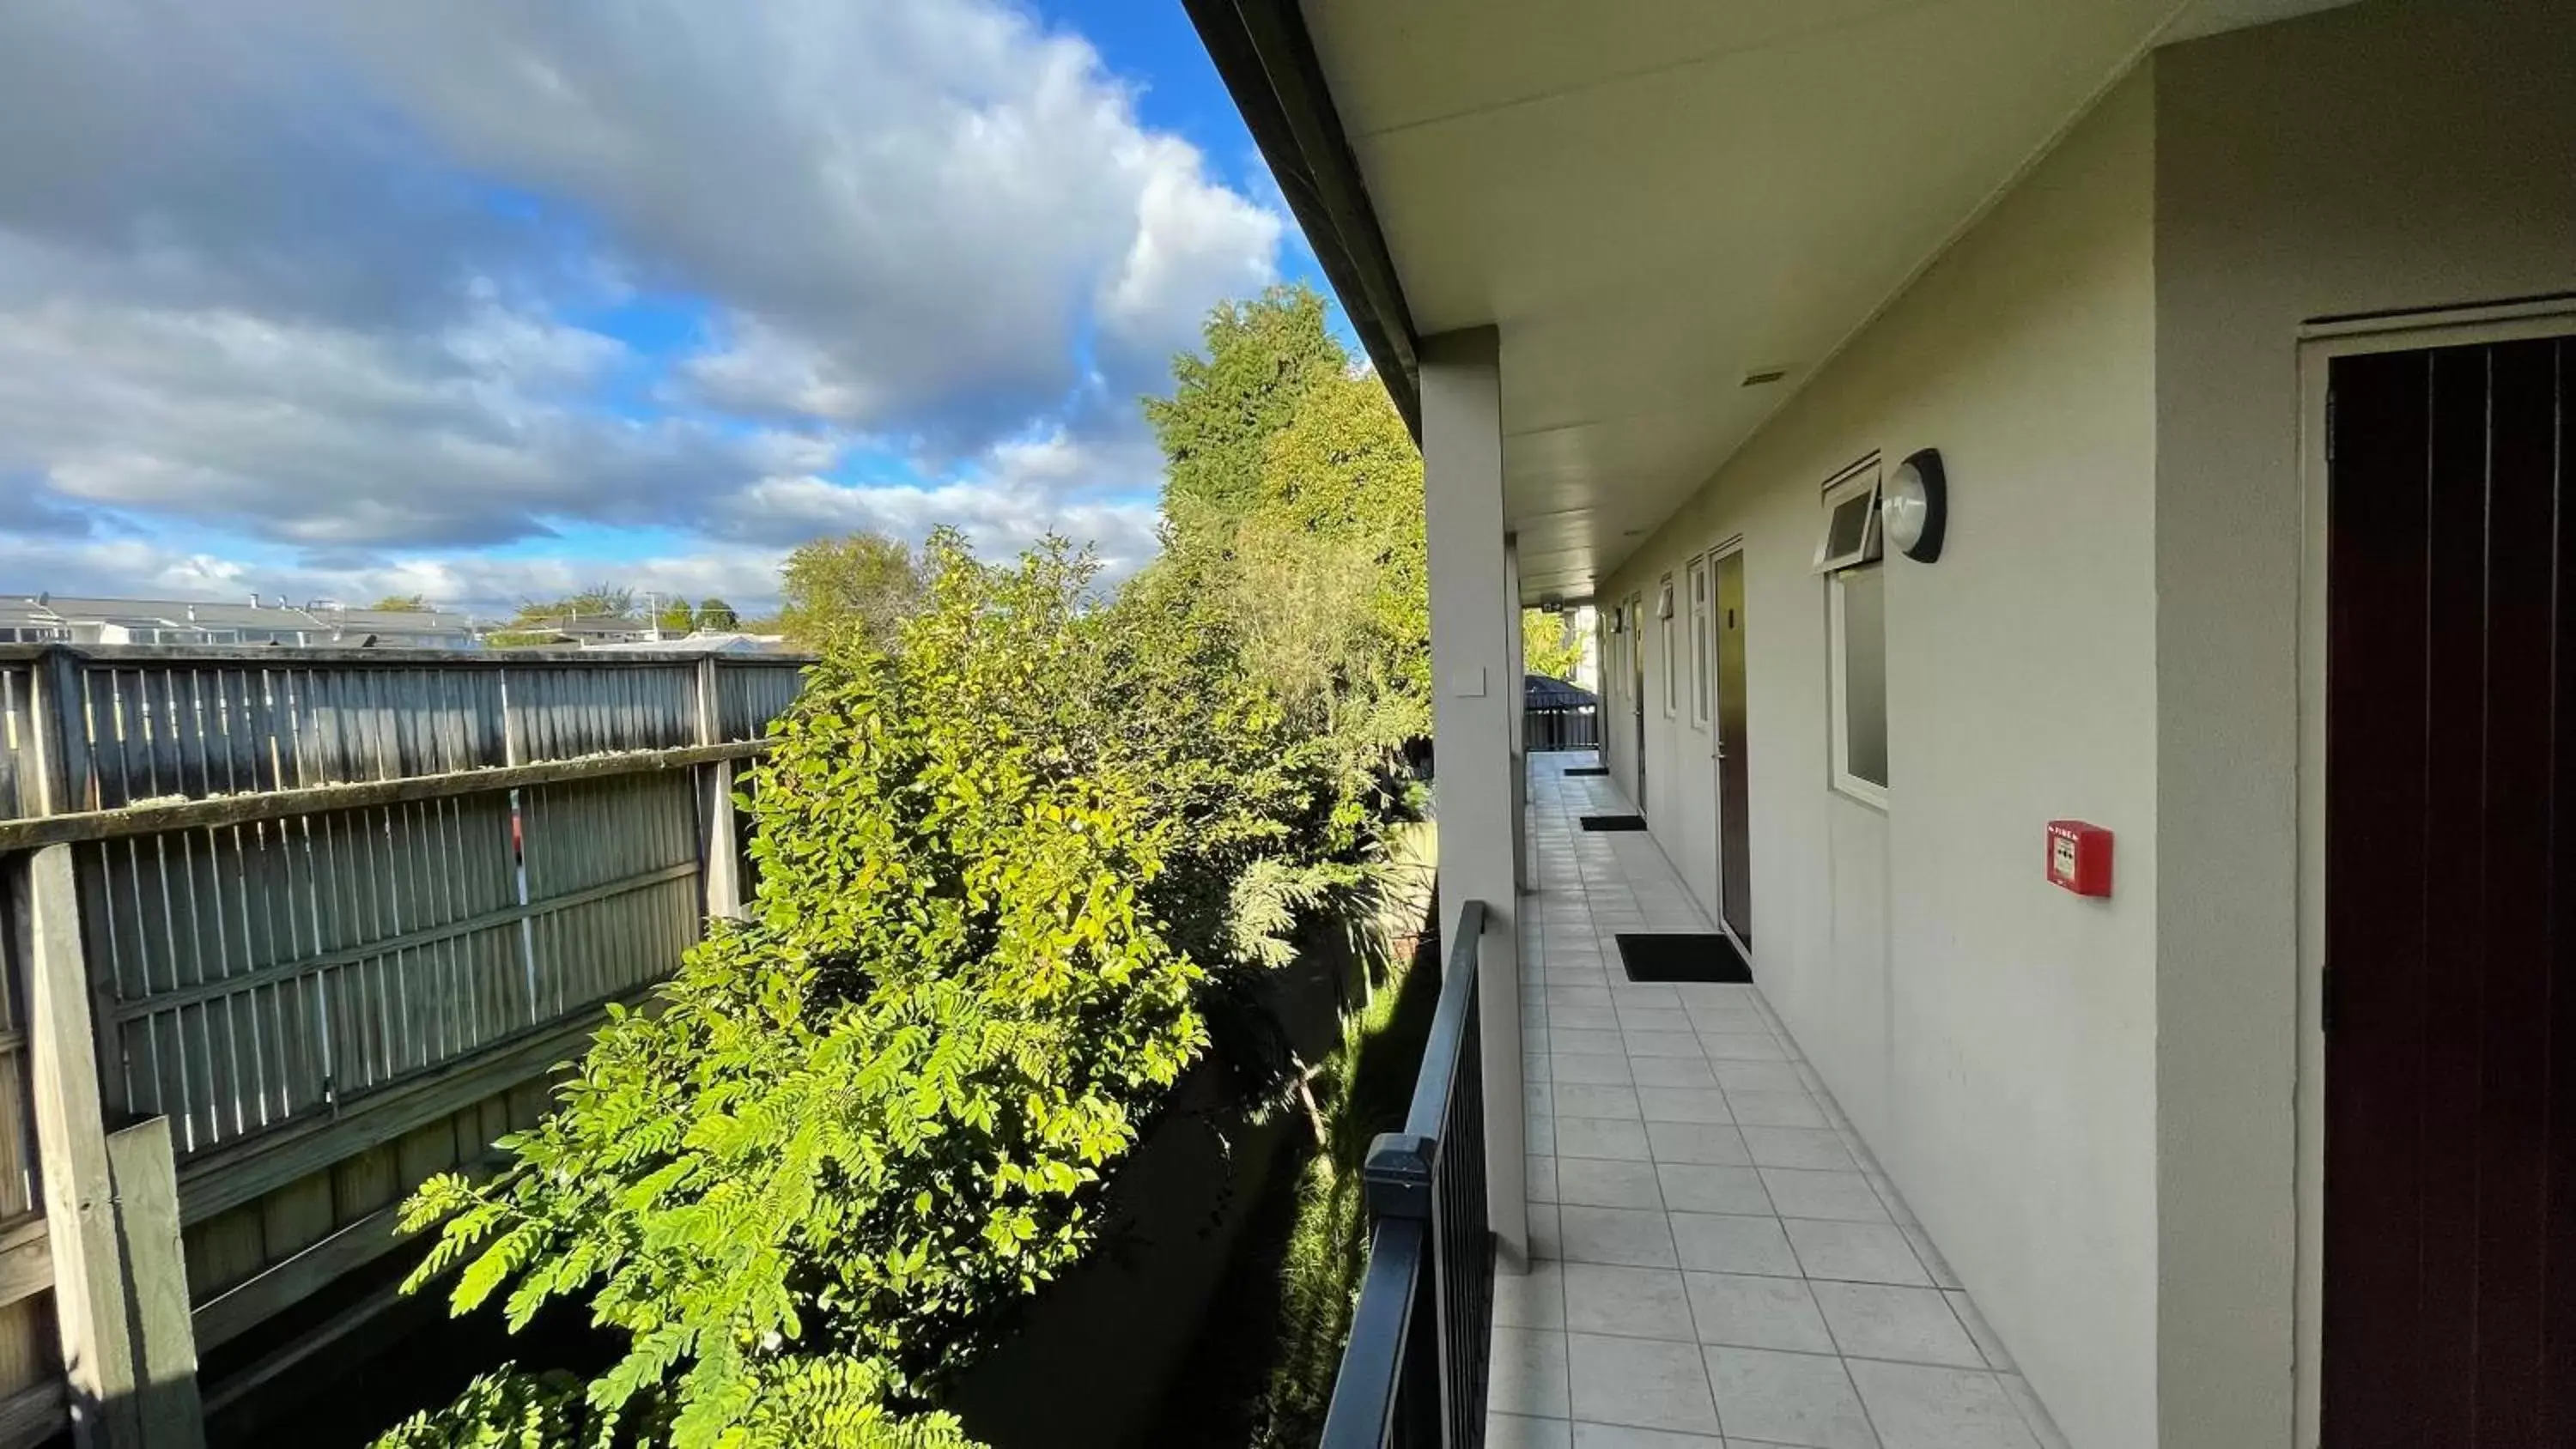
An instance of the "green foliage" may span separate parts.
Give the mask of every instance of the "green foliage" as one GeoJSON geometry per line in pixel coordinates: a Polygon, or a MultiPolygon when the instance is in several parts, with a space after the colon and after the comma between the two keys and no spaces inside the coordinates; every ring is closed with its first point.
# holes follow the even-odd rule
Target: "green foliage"
{"type": "Polygon", "coordinates": [[[690,632],[695,624],[695,612],[686,597],[675,597],[662,602],[655,616],[655,625],[661,632],[683,634],[690,632]]]}
{"type": "Polygon", "coordinates": [[[1255,1449],[1313,1445],[1319,1436],[1367,1261],[1367,1217],[1361,1167],[1377,1133],[1401,1130],[1436,996],[1436,971],[1413,977],[1406,962],[1394,962],[1388,982],[1344,1020],[1341,1043],[1319,1073],[1316,1087],[1330,1131],[1324,1147],[1303,1161],[1296,1184],[1296,1214],[1282,1258],[1270,1370],[1254,1414],[1250,1444],[1255,1449]]]}
{"type": "Polygon", "coordinates": [[[1527,672],[1569,682],[1573,680],[1582,655],[1582,641],[1572,628],[1570,616],[1539,609],[1523,609],[1521,625],[1524,665],[1527,672]]]}
{"type": "Polygon", "coordinates": [[[880,650],[892,646],[904,621],[921,605],[925,584],[924,567],[902,543],[872,532],[862,531],[806,543],[791,553],[783,567],[780,622],[791,643],[801,648],[820,650],[834,645],[843,634],[855,631],[880,650]]]}
{"type": "Polygon", "coordinates": [[[1324,301],[1311,287],[1274,286],[1254,301],[1219,305],[1203,326],[1206,356],[1184,354],[1173,361],[1174,395],[1143,400],[1144,411],[1168,459],[1165,517],[1175,519],[1204,507],[1226,515],[1238,513],[1256,486],[1267,441],[1290,424],[1309,388],[1348,369],[1348,358],[1326,327],[1324,301]]]}
{"type": "Polygon", "coordinates": [[[1174,398],[1148,405],[1168,455],[1165,552],[1127,591],[1229,638],[1245,674],[1275,698],[1291,729],[1325,756],[1338,788],[1334,819],[1351,823],[1380,808],[1398,750],[1429,733],[1427,564],[1420,455],[1380,383],[1360,372],[1326,329],[1320,301],[1303,289],[1275,289],[1258,301],[1221,309],[1209,326],[1210,357],[1177,363],[1174,398]]]}
{"type": "Polygon", "coordinates": [[[646,1011],[614,1011],[538,1128],[505,1140],[512,1164],[489,1182],[434,1177],[406,1203],[404,1226],[439,1233],[411,1285],[453,1277],[455,1311],[495,1304],[515,1330],[551,1301],[580,1301],[627,1349],[571,1403],[558,1379],[496,1374],[399,1444],[506,1443],[527,1431],[707,1449],[782,1445],[951,1446],[967,1442],[937,1401],[1017,1305],[1091,1246],[1102,1185],[1184,1070],[1216,1044],[1258,1100],[1284,1100],[1303,1078],[1247,983],[1286,960],[1300,920],[1364,905],[1384,883],[1377,833],[1411,798],[1397,752],[1429,728],[1419,459],[1380,387],[1352,373],[1312,293],[1279,291],[1210,320],[1210,357],[1177,363],[1175,397],[1148,407],[1172,460],[1166,556],[1104,600],[1091,561],[1053,539],[1008,567],[979,563],[954,533],[935,534],[919,556],[872,534],[808,544],[785,568],[786,631],[823,655],[749,780],[760,890],[748,922],[715,924],[646,1011]]]}
{"type": "Polygon", "coordinates": [[[422,594],[392,595],[381,598],[368,607],[373,610],[388,612],[429,612],[429,606],[422,594]]]}
{"type": "Polygon", "coordinates": [[[997,1311],[1073,1261],[1088,1242],[1100,1170],[1133,1145],[1139,1120],[1205,1042],[1192,994],[1202,970],[1164,938],[1141,896],[1178,840],[1116,732],[1090,729],[1113,657],[1080,604],[1090,571],[1058,546],[996,571],[946,537],[934,543],[931,597],[890,656],[853,633],[815,670],[749,792],[762,885],[750,923],[718,927],[686,960],[653,1012],[614,1013],[543,1125],[506,1143],[516,1162],[488,1186],[441,1176],[413,1196],[406,1224],[445,1224],[415,1283],[462,1265],[451,1299],[460,1313],[502,1293],[514,1328],[552,1298],[584,1295],[596,1320],[630,1335],[630,1351],[586,1390],[593,1408],[666,1401],[673,1445],[872,1442],[865,1434],[934,1424],[925,1396],[980,1343],[997,1311]]]}
{"type": "Polygon", "coordinates": [[[550,1449],[554,1446],[583,1445],[606,1449],[617,1442],[618,1415],[592,1413],[584,1401],[581,1380],[561,1370],[534,1375],[507,1363],[492,1372],[474,1378],[449,1406],[411,1416],[377,1439],[375,1449],[550,1449]]]}
{"type": "Polygon", "coordinates": [[[738,622],[738,613],[729,603],[718,597],[710,596],[698,602],[695,618],[696,627],[703,630],[722,631],[734,629],[738,622]]]}
{"type": "Polygon", "coordinates": [[[632,619],[638,614],[633,589],[602,582],[561,598],[547,600],[522,599],[516,617],[520,623],[539,624],[577,618],[632,619]]]}

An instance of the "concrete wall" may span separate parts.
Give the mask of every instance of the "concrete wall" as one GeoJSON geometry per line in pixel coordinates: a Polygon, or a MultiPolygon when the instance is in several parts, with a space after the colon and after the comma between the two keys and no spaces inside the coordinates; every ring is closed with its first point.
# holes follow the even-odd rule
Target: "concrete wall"
{"type": "MultiPolygon", "coordinates": [[[[2154,521],[2153,91],[2143,72],[2118,88],[1977,227],[1810,383],[1601,592],[1647,594],[1695,552],[1741,532],[1746,548],[1755,962],[1765,990],[2077,1445],[2100,1449],[2156,1443],[2154,989],[2157,872],[2154,521]],[[1942,449],[1954,494],[1948,549],[1938,564],[1887,563],[1892,787],[1883,813],[1828,789],[1825,583],[1810,573],[1824,479],[1873,449],[1893,459],[1924,445],[1942,449]],[[2119,831],[2119,894],[2105,902],[2077,900],[2041,880],[2042,823],[2071,814],[2119,831]]],[[[1649,628],[1648,811],[1655,834],[1704,896],[1714,896],[1715,783],[1705,732],[1662,711],[1662,655],[1649,628]]]]}
{"type": "Polygon", "coordinates": [[[2297,901],[2297,610],[2302,527],[2296,349],[2303,322],[2352,314],[2449,307],[2576,291],[2576,10],[2555,0],[2368,5],[2170,48],[2157,56],[2157,419],[2155,495],[2159,873],[2160,1197],[2164,1438],[2171,1445],[2277,1445],[2291,1440],[2297,901]]]}

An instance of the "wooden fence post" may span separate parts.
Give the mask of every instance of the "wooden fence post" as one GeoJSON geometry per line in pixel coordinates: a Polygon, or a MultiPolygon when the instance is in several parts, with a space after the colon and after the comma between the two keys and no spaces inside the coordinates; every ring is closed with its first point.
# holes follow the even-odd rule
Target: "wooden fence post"
{"type": "Polygon", "coordinates": [[[146,1449],[204,1449],[203,1411],[196,1378],[197,1360],[169,1118],[155,1115],[107,1135],[106,1147],[116,1200],[116,1218],[127,1271],[141,1439],[146,1449]]]}
{"type": "MultiPolygon", "coordinates": [[[[741,887],[740,853],[733,797],[734,764],[728,760],[718,760],[699,766],[700,787],[703,803],[700,816],[704,832],[701,850],[705,914],[710,918],[741,918],[744,914],[741,887]]],[[[699,658],[696,675],[697,743],[707,746],[723,742],[717,657],[710,653],[699,658]]]]}
{"type": "Polygon", "coordinates": [[[29,922],[28,991],[33,1098],[54,1278],[54,1301],[75,1440],[86,1449],[142,1443],[127,1295],[129,1281],[115,1218],[114,1188],[102,1115],[89,996],[81,947],[71,846],[53,845],[34,851],[25,864],[25,921],[29,922]]]}

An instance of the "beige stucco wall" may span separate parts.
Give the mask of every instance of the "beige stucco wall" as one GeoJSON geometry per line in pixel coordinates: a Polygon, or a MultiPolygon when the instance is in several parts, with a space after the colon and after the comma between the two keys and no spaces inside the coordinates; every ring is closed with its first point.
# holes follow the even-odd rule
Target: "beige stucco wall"
{"type": "Polygon", "coordinates": [[[2298,717],[2295,678],[2301,526],[2296,342],[2310,319],[2473,304],[2576,291],[2576,8],[2557,0],[2426,0],[2358,7],[2175,47],[2158,54],[2156,515],[2160,1101],[2161,1351],[2166,1444],[2269,1446],[2291,1442],[2293,1337],[2298,717]]]}
{"type": "MultiPolygon", "coordinates": [[[[1696,552],[1738,532],[1745,538],[1756,965],[1763,987],[2077,1445],[2111,1449],[2155,1443],[2155,957],[2157,852],[2154,553],[2153,95],[2143,72],[2118,88],[1961,242],[1812,381],[1600,591],[1605,599],[1645,593],[1696,552]],[[1873,448],[1893,459],[1923,445],[1941,448],[1954,490],[1950,542],[1940,563],[1888,562],[1892,794],[1884,813],[1828,790],[1825,583],[1810,572],[1822,481],[1873,448]],[[2105,903],[2075,899],[2041,880],[2042,824],[2056,816],[2085,816],[2119,832],[2119,894],[2105,903]]],[[[1714,776],[1705,732],[1662,713],[1662,661],[1648,621],[1648,811],[1656,837],[1706,897],[1715,882],[1714,776]]]]}

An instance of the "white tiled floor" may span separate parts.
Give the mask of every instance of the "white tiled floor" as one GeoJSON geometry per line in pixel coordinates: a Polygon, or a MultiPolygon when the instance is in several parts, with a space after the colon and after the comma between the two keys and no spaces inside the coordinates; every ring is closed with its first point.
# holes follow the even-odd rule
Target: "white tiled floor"
{"type": "Polygon", "coordinates": [[[1581,832],[1576,817],[1630,809],[1605,779],[1562,775],[1589,755],[1534,756],[1528,806],[1536,893],[1521,900],[1532,1264],[1498,1281],[1488,1443],[1496,1449],[2063,1449],[2064,1440],[1756,987],[1627,983],[1613,937],[1619,933],[1712,929],[1648,834],[1581,832]]]}

